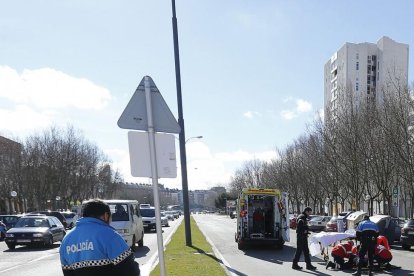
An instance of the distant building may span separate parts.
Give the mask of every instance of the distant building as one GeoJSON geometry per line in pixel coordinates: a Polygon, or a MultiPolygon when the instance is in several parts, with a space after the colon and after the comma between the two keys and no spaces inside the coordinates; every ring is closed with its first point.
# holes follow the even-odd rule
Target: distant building
{"type": "Polygon", "coordinates": [[[21,159],[21,152],[22,148],[20,143],[14,141],[4,137],[0,135],[0,206],[0,213],[7,213],[24,212],[27,208],[27,201],[21,198],[20,183],[16,182],[18,181],[17,175],[20,173],[21,159]],[[17,192],[17,198],[11,196],[12,191],[17,192]]]}
{"type": "Polygon", "coordinates": [[[220,186],[215,186],[217,187],[213,187],[209,190],[217,192],[217,194],[219,194],[226,193],[226,189],[224,187],[220,186]]]}
{"type": "Polygon", "coordinates": [[[372,43],[346,43],[336,52],[331,57],[325,64],[324,69],[324,101],[325,113],[330,112],[335,118],[340,110],[341,104],[338,100],[341,98],[339,94],[346,91],[353,93],[358,101],[372,100],[378,103],[383,102],[381,90],[387,83],[391,76],[399,79],[401,85],[408,85],[408,70],[409,48],[408,44],[399,43],[389,38],[384,36],[376,44],[372,43]]]}

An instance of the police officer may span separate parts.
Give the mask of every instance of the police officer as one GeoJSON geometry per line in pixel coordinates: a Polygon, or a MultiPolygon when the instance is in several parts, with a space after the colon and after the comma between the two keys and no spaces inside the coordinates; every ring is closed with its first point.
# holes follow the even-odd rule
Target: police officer
{"type": "Polygon", "coordinates": [[[140,273],[138,264],[134,260],[134,256],[132,251],[120,235],[109,225],[111,221],[111,212],[109,206],[104,202],[100,200],[90,200],[84,205],[82,218],[78,220],[76,227],[65,236],[60,247],[60,256],[63,273],[66,276],[105,276],[113,275],[122,276],[138,276],[140,273]]]}
{"type": "Polygon", "coordinates": [[[316,267],[311,264],[310,253],[309,255],[308,239],[309,231],[307,221],[309,217],[312,213],[312,209],[310,207],[306,207],[301,215],[298,216],[297,221],[297,226],[296,230],[297,238],[297,247],[295,255],[293,261],[292,268],[298,270],[303,269],[298,264],[300,257],[303,251],[306,264],[306,269],[311,270],[316,270],[316,267]]]}
{"type": "Polygon", "coordinates": [[[361,275],[362,261],[366,253],[368,252],[369,268],[369,275],[373,275],[373,259],[377,242],[377,238],[379,234],[379,228],[374,222],[370,221],[369,216],[364,216],[364,219],[358,225],[356,231],[356,238],[361,242],[361,246],[359,252],[359,257],[358,268],[356,272],[351,275],[357,275],[357,276],[361,275]]]}

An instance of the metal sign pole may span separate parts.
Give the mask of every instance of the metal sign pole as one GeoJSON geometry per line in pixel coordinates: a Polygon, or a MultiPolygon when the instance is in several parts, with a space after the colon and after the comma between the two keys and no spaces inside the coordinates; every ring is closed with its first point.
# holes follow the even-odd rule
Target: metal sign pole
{"type": "Polygon", "coordinates": [[[157,235],[158,251],[160,270],[161,276],[166,276],[164,257],[164,251],[163,242],[161,221],[160,214],[160,204],[158,190],[158,173],[156,157],[155,138],[155,134],[154,130],[152,109],[151,98],[151,90],[150,81],[148,75],[145,78],[145,87],[146,103],[148,122],[148,129],[150,150],[151,164],[152,180],[154,197],[154,201],[156,220],[156,231],[157,235]]]}

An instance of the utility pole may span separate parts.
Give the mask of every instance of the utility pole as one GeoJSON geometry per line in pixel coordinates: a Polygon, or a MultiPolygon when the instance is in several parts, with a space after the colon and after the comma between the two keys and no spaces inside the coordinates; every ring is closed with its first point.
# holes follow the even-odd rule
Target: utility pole
{"type": "Polygon", "coordinates": [[[187,247],[192,245],[191,233],[190,218],[189,204],[188,187],[187,170],[186,153],[185,143],[186,141],[185,137],[185,133],[182,102],[181,83],[179,53],[178,37],[177,22],[175,4],[175,0],[172,0],[172,11],[173,15],[172,20],[173,29],[174,51],[175,62],[176,80],[177,95],[178,113],[178,123],[181,129],[179,136],[180,156],[181,164],[182,186],[184,213],[185,233],[186,243],[187,247]]]}

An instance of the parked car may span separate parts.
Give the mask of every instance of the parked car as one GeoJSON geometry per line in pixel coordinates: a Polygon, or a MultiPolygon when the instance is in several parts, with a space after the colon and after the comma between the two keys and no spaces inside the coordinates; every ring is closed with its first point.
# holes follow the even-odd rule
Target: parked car
{"type": "Polygon", "coordinates": [[[293,215],[291,215],[289,219],[289,227],[292,229],[296,229],[297,223],[297,217],[293,215]]]}
{"type": "Polygon", "coordinates": [[[370,220],[375,223],[376,223],[379,229],[379,233],[387,238],[390,245],[394,244],[394,241],[399,239],[401,235],[401,230],[396,220],[395,220],[388,215],[375,215],[370,217],[370,220]]]}
{"type": "Polygon", "coordinates": [[[337,232],[338,228],[337,227],[337,222],[338,218],[337,216],[333,216],[328,222],[325,227],[325,231],[328,232],[337,232]]]}
{"type": "Polygon", "coordinates": [[[59,220],[63,225],[65,228],[65,230],[68,226],[66,219],[60,212],[56,211],[34,211],[36,212],[32,212],[26,215],[28,215],[29,216],[42,214],[43,215],[49,216],[53,216],[59,219],[59,220]]]}
{"type": "Polygon", "coordinates": [[[165,213],[166,212],[160,212],[161,218],[161,225],[167,227],[169,227],[169,221],[165,213]]]}
{"type": "Polygon", "coordinates": [[[230,218],[233,219],[236,217],[236,211],[231,211],[230,214],[230,218]]]}
{"type": "Polygon", "coordinates": [[[309,230],[312,231],[316,232],[318,231],[322,231],[325,229],[326,225],[329,221],[331,218],[331,216],[318,216],[311,218],[311,219],[308,223],[309,230]]]}
{"type": "Polygon", "coordinates": [[[405,223],[403,228],[402,229],[400,238],[401,244],[403,249],[409,250],[412,245],[414,245],[414,219],[410,219],[405,223]]]}
{"type": "Polygon", "coordinates": [[[5,224],[7,229],[13,228],[14,226],[22,215],[0,215],[0,221],[1,221],[5,224]]]}
{"type": "Polygon", "coordinates": [[[77,214],[73,212],[62,212],[62,214],[65,218],[69,229],[73,228],[76,224],[76,222],[78,219],[79,218],[77,214]]]}
{"type": "Polygon", "coordinates": [[[65,228],[61,222],[55,216],[35,215],[30,216],[24,216],[20,218],[13,228],[7,231],[5,241],[9,249],[14,249],[16,245],[43,245],[52,246],[54,242],[61,241],[66,233],[65,228]]]}
{"type": "Polygon", "coordinates": [[[392,219],[394,222],[396,227],[395,230],[395,240],[400,240],[401,234],[402,234],[402,230],[404,226],[407,221],[403,219],[399,218],[392,218],[392,219]]]}
{"type": "Polygon", "coordinates": [[[5,224],[1,221],[0,222],[0,239],[1,241],[4,240],[7,230],[7,228],[5,224]]]}

